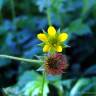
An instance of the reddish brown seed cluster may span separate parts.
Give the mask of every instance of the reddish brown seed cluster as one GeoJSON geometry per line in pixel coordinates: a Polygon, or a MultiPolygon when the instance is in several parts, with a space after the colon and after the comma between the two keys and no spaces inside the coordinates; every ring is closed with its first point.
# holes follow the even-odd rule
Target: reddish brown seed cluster
{"type": "Polygon", "coordinates": [[[68,64],[67,63],[67,59],[65,55],[62,55],[61,53],[57,53],[49,56],[48,57],[46,60],[45,65],[45,69],[48,74],[57,75],[62,74],[63,73],[66,68],[67,70],[68,64]]]}

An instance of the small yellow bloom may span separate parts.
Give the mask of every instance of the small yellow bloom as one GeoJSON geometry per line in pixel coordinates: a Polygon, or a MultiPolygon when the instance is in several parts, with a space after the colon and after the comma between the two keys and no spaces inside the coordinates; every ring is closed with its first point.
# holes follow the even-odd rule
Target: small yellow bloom
{"type": "Polygon", "coordinates": [[[62,52],[63,43],[66,39],[67,41],[68,35],[67,33],[60,33],[56,32],[56,30],[53,26],[49,26],[48,31],[47,29],[48,33],[41,33],[37,35],[37,38],[42,41],[43,41],[45,45],[44,44],[43,51],[44,52],[50,52],[52,50],[59,52],[62,52]]]}

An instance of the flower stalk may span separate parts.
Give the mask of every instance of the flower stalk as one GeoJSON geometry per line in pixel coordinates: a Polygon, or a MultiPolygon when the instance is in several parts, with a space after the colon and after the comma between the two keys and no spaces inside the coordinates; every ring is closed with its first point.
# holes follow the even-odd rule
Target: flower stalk
{"type": "Polygon", "coordinates": [[[43,76],[42,87],[41,92],[41,96],[44,96],[44,93],[43,95],[44,91],[44,87],[46,75],[45,71],[43,71],[43,76]]]}
{"type": "Polygon", "coordinates": [[[5,55],[0,55],[0,58],[4,58],[11,59],[15,60],[28,62],[31,63],[39,63],[39,64],[44,62],[41,60],[35,60],[22,58],[13,56],[5,55]]]}
{"type": "Polygon", "coordinates": [[[15,17],[15,9],[14,0],[10,0],[11,5],[12,17],[13,21],[15,17]]]}
{"type": "Polygon", "coordinates": [[[14,0],[10,0],[11,10],[12,14],[11,12],[12,16],[13,24],[15,27],[15,31],[16,29],[16,24],[14,20],[14,19],[16,16],[15,9],[15,5],[14,0]]]}
{"type": "Polygon", "coordinates": [[[0,25],[2,22],[3,17],[2,14],[2,10],[0,8],[0,25]]]}
{"type": "Polygon", "coordinates": [[[50,14],[50,10],[51,9],[47,8],[47,13],[48,25],[51,26],[52,25],[51,20],[50,14]]]}

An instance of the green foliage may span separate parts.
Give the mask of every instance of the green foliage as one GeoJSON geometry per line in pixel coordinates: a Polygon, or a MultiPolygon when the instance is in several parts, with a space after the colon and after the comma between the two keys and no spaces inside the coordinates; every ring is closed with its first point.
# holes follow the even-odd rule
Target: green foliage
{"type": "Polygon", "coordinates": [[[94,0],[88,0],[90,1],[86,0],[83,0],[84,8],[83,6],[82,14],[85,15],[90,11],[91,11],[92,7],[96,5],[96,1],[94,0]]]}
{"type": "MultiPolygon", "coordinates": [[[[16,95],[21,96],[35,96],[41,94],[42,84],[42,79],[43,77],[36,72],[34,71],[28,71],[26,72],[20,76],[19,81],[17,84],[11,87],[7,88],[4,90],[7,95],[8,93],[8,96],[18,96],[16,95]]],[[[47,95],[49,91],[48,86],[48,82],[45,82],[44,85],[44,94],[43,92],[44,96],[48,96],[47,95]]]]}
{"type": "Polygon", "coordinates": [[[92,95],[95,96],[96,85],[95,82],[96,78],[90,78],[92,79],[85,78],[87,79],[82,78],[84,79],[79,79],[76,84],[72,89],[70,93],[70,96],[77,96],[75,95],[84,96],[88,96],[92,95]]]}
{"type": "Polygon", "coordinates": [[[76,20],[72,22],[70,22],[72,23],[68,26],[69,27],[64,30],[70,34],[75,34],[80,36],[88,34],[91,34],[91,30],[89,26],[88,25],[83,23],[82,19],[77,20],[79,19],[76,20]],[[78,25],[79,25],[79,26],[78,27],[78,25]]]}

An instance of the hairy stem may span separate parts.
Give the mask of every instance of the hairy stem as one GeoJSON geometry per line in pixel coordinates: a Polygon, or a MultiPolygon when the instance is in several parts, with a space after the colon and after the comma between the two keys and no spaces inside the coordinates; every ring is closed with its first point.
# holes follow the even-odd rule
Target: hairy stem
{"type": "Polygon", "coordinates": [[[15,16],[16,16],[15,11],[15,7],[14,0],[10,0],[11,6],[10,4],[11,8],[12,16],[13,24],[15,27],[15,31],[16,29],[16,24],[14,20],[15,16]]]}
{"type": "Polygon", "coordinates": [[[43,72],[43,76],[42,87],[41,92],[41,96],[44,96],[44,93],[43,95],[44,91],[44,87],[45,79],[46,75],[44,70],[43,72]]]}
{"type": "Polygon", "coordinates": [[[13,56],[5,55],[0,55],[0,58],[4,58],[11,59],[15,60],[28,62],[33,63],[39,63],[39,64],[44,62],[40,60],[35,60],[22,58],[13,56]]]}
{"type": "Polygon", "coordinates": [[[3,17],[2,14],[2,10],[0,8],[0,25],[2,22],[3,17]]]}
{"type": "Polygon", "coordinates": [[[50,12],[50,8],[47,8],[47,17],[49,26],[52,25],[51,22],[50,12]]]}

